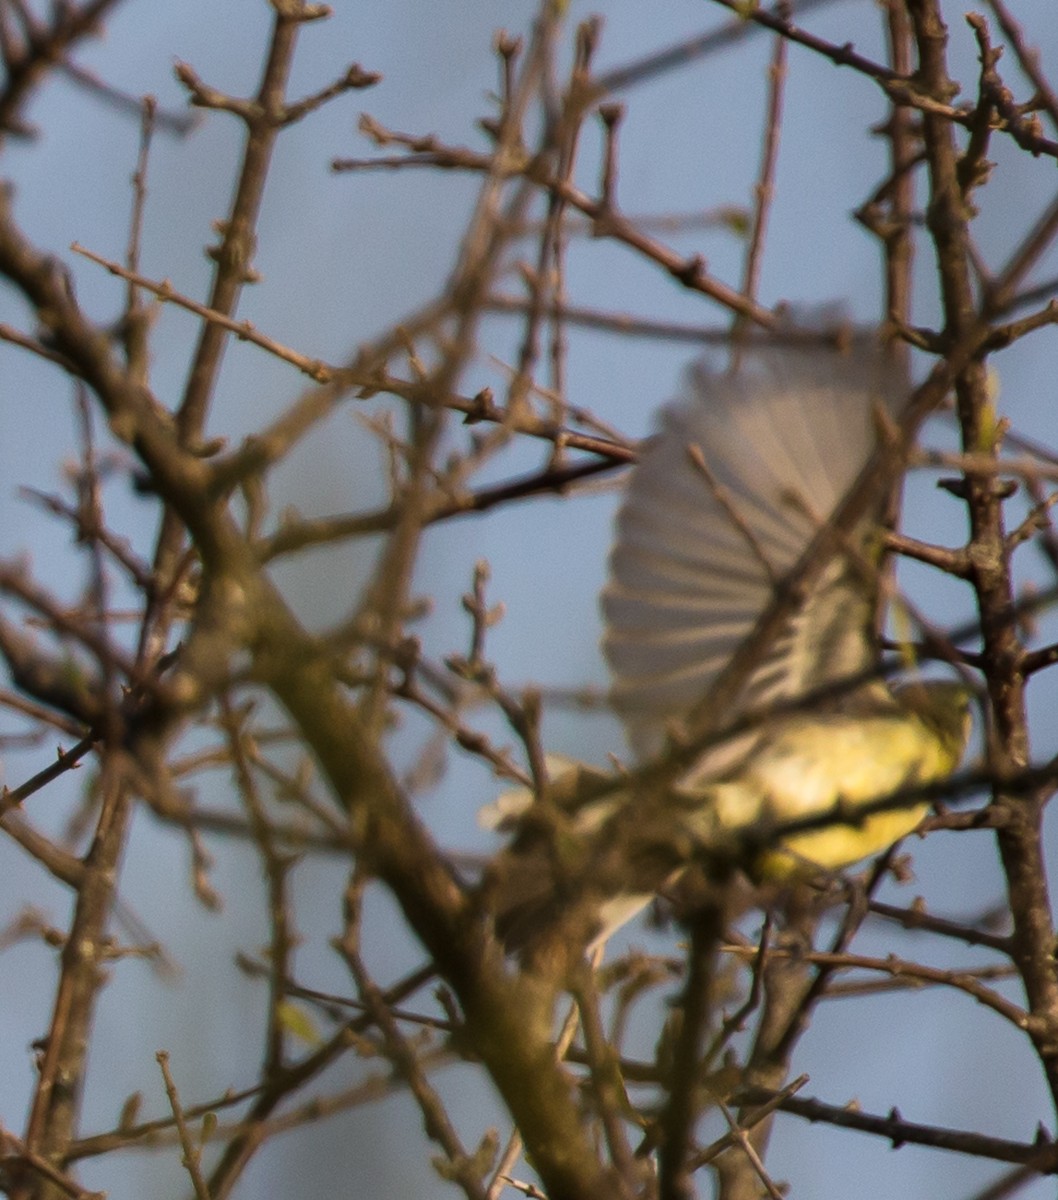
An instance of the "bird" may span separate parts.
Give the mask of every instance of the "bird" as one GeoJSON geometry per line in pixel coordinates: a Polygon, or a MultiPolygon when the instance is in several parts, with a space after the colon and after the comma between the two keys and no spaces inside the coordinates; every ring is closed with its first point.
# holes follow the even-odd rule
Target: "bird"
{"type": "MultiPolygon", "coordinates": [[[[892,588],[880,534],[896,518],[899,482],[879,480],[862,514],[795,604],[783,627],[726,707],[723,724],[741,727],[738,736],[716,740],[653,794],[570,759],[548,758],[547,802],[542,808],[527,789],[505,794],[487,812],[484,823],[516,834],[485,875],[483,891],[507,947],[521,951],[558,922],[564,909],[580,900],[579,937],[596,946],[702,857],[736,866],[755,880],[790,884],[842,870],[887,849],[919,824],[929,805],[908,795],[953,774],[964,755],[971,727],[972,688],[963,680],[925,679],[918,671],[892,686],[881,671],[884,607],[892,588]]],[[[611,675],[610,697],[637,765],[658,763],[687,736],[685,721],[707,701],[711,689],[868,465],[906,393],[905,374],[874,335],[860,335],[843,350],[793,344],[746,349],[732,370],[697,361],[687,372],[680,398],[661,409],[657,431],[644,445],[619,507],[606,587],[602,594],[603,650],[611,675]]]]}

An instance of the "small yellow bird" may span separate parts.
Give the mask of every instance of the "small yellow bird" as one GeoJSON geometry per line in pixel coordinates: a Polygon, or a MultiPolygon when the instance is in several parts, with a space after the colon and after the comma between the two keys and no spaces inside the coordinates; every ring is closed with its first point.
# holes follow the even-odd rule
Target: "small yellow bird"
{"type": "Polygon", "coordinates": [[[753,828],[766,830],[810,818],[834,817],[832,822],[778,837],[775,845],[758,852],[746,866],[754,878],[779,882],[846,867],[895,843],[915,828],[929,809],[925,802],[884,809],[885,798],[948,778],[962,759],[970,726],[970,690],[962,683],[935,681],[907,685],[891,692],[881,687],[860,696],[842,713],[796,716],[763,738],[733,776],[709,783],[683,777],[676,790],[698,801],[698,811],[709,814],[708,834],[715,828],[730,833],[753,828]],[[883,805],[878,811],[863,812],[872,805],[883,805]]]}
{"type": "MultiPolygon", "coordinates": [[[[691,369],[687,397],[663,410],[658,434],[646,443],[619,510],[609,581],[603,596],[604,649],[613,677],[612,698],[640,762],[663,757],[674,727],[709,694],[710,688],[874,453],[883,413],[892,417],[903,393],[902,378],[874,339],[861,338],[846,352],[782,348],[746,353],[736,374],[691,369]]],[[[964,683],[912,680],[893,688],[871,675],[882,659],[878,633],[885,575],[878,533],[895,513],[894,488],[879,489],[871,509],[827,565],[759,666],[744,682],[729,719],[779,706],[784,714],[705,754],[676,780],[650,813],[655,844],[659,821],[673,826],[673,845],[736,844],[741,831],[757,848],[742,864],[755,878],[785,881],[839,869],[887,848],[917,825],[928,807],[921,801],[885,808],[886,798],[947,778],[960,763],[969,733],[971,691],[964,683]],[[812,827],[784,835],[782,826],[808,820],[812,827]]],[[[582,801],[603,776],[567,762],[552,766],[555,804],[569,807],[559,846],[554,831],[521,835],[485,876],[485,893],[510,944],[524,944],[578,886],[577,872],[605,860],[608,837],[628,838],[631,806],[645,799],[615,790],[599,802],[582,801]]],[[[626,889],[603,883],[593,937],[607,935],[689,864],[666,862],[662,876],[649,879],[630,867],[626,889]]],[[[525,793],[500,798],[491,823],[531,807],[525,793]]]]}

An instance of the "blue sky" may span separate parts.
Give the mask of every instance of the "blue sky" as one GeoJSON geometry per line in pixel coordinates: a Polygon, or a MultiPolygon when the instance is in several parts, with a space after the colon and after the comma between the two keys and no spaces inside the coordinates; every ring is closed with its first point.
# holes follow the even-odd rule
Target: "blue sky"
{"type": "MultiPolygon", "coordinates": [[[[497,77],[490,48],[494,26],[524,32],[534,9],[525,2],[357,5],[338,0],[333,18],[305,29],[290,92],[313,92],[355,61],[385,77],[376,89],[349,94],[282,138],[259,228],[261,285],[246,292],[239,313],[279,340],[333,362],[431,297],[443,283],[476,191],[473,180],[458,175],[330,174],[331,158],[370,153],[355,124],[362,109],[394,128],[482,146],[474,124],[497,77]]],[[[102,1128],[117,1119],[115,1097],[140,1088],[152,1113],[164,1107],[153,1052],[165,1046],[187,1097],[247,1084],[263,995],[230,965],[234,949],[256,950],[265,937],[262,884],[250,852],[219,846],[215,883],[226,899],[223,917],[206,914],[187,897],[187,848],[181,838],[142,819],[126,859],[122,892],[181,965],[177,982],[159,982],[142,963],[121,964],[101,1009],[87,1099],[86,1128],[102,1128]]],[[[604,580],[615,493],[603,489],[570,505],[548,500],[438,529],[429,536],[416,586],[436,604],[421,633],[435,657],[465,647],[467,629],[458,602],[480,557],[492,563],[491,595],[508,608],[489,648],[511,686],[605,687],[595,598],[604,580]]],[[[794,1065],[812,1072],[811,1092],[840,1102],[854,1095],[872,1112],[898,1102],[907,1117],[1027,1139],[1048,1110],[1036,1070],[1018,1035],[997,1031],[964,997],[874,999],[869,1021],[851,1003],[826,1005],[794,1065]]],[[[786,119],[761,294],[764,304],[841,302],[856,320],[874,320],[880,309],[876,248],[850,216],[883,173],[883,143],[868,134],[885,107],[875,86],[796,47],[790,50],[786,119]]],[[[628,91],[621,137],[620,202],[630,214],[683,213],[749,203],[757,165],[769,40],[760,37],[628,91]]],[[[9,148],[4,166],[25,229],[70,265],[82,303],[100,321],[118,315],[121,285],[65,248],[75,240],[112,259],[124,253],[138,127],[60,78],[40,93],[29,111],[41,137],[9,148]]],[[[184,108],[172,64],[183,59],[210,85],[241,94],[253,89],[269,22],[264,0],[189,0],[165,6],[127,0],[104,38],[78,53],[78,60],[130,94],[155,93],[164,109],[184,108]]],[[[38,578],[73,601],[86,572],[67,531],[19,497],[20,484],[55,490],[77,446],[70,397],[53,371],[0,344],[1,551],[28,555],[38,578]]],[[[309,1195],[346,1178],[354,1195],[436,1189],[415,1111],[402,1096],[275,1142],[245,1177],[239,1196],[309,1195]]],[[[231,118],[209,113],[188,138],[157,137],[152,155],[141,270],[203,299],[210,273],[203,249],[227,203],[240,130],[231,118]]],[[[771,1165],[797,1182],[797,1194],[820,1197],[965,1195],[996,1172],[971,1160],[901,1151],[852,1135],[813,1133],[818,1160],[793,1160],[804,1130],[779,1124],[771,1165]]],[[[654,409],[675,394],[689,348],[581,331],[571,340],[569,396],[634,436],[648,431],[654,409]]],[[[272,505],[321,514],[379,503],[381,481],[362,427],[348,410],[307,440],[271,486],[272,505]]],[[[725,316],[622,248],[582,239],[570,251],[569,292],[576,303],[657,319],[723,326],[725,316]]],[[[0,1052],[0,1121],[17,1131],[32,1078],[28,1043],[41,1033],[53,975],[51,950],[26,943],[6,951],[0,1005],[7,1016],[0,1052]]],[[[997,137],[995,181],[984,191],[975,230],[984,259],[995,267],[1054,196],[1053,165],[1014,153],[997,137]]],[[[987,834],[915,845],[920,890],[940,913],[970,914],[999,898],[1000,879],[987,834]]],[[[229,349],[210,433],[237,439],[282,410],[303,387],[291,369],[242,344],[229,349]]],[[[653,5],[610,0],[596,66],[600,72],[726,20],[719,7],[682,0],[653,5]]],[[[1054,336],[1048,330],[998,360],[1001,411],[1042,443],[1057,440],[1054,336]]],[[[276,574],[303,618],[320,628],[344,613],[371,566],[363,546],[286,563],[276,574]]],[[[341,991],[348,983],[326,940],[339,930],[340,864],[299,882],[303,977],[341,991]]],[[[481,847],[473,811],[494,785],[475,764],[456,759],[428,803],[427,820],[454,845],[481,847]]],[[[108,1188],[115,1200],[184,1188],[175,1152],[84,1169],[85,1184],[108,1188]]],[[[11,920],[28,899],[61,926],[67,901],[7,844],[0,844],[0,922],[11,920]]],[[[161,401],[175,404],[197,328],[188,314],[165,310],[158,324],[151,380],[161,401]]],[[[549,748],[600,762],[624,749],[613,721],[558,710],[545,723],[549,748]]],[[[819,35],[880,56],[875,4],[844,0],[805,18],[819,35]]],[[[909,487],[908,529],[956,545],[966,534],[960,507],[918,479],[909,487]]],[[[108,514],[144,555],[150,550],[155,515],[118,472],[108,490],[108,514]]],[[[468,1139],[499,1118],[490,1094],[469,1068],[444,1076],[468,1139]]],[[[718,278],[738,282],[743,244],[727,231],[706,229],[672,237],[684,252],[701,251],[718,278]]],[[[968,593],[925,572],[908,572],[916,602],[942,622],[970,614],[968,593]]],[[[1047,0],[1014,4],[1051,71],[1058,74],[1058,29],[1047,0]]],[[[383,915],[373,953],[380,976],[395,975],[416,954],[383,915]]],[[[955,5],[950,6],[954,60],[967,88],[977,77],[973,41],[955,5]]],[[[510,362],[518,331],[505,317],[486,321],[482,345],[510,362]]],[[[919,323],[938,319],[927,252],[920,259],[919,323]]],[[[58,830],[76,793],[33,807],[32,820],[58,830]]],[[[40,753],[8,755],[3,780],[13,785],[40,766],[40,753]]],[[[464,391],[503,381],[502,371],[484,357],[465,378],[464,391]]],[[[412,717],[394,751],[409,762],[429,732],[412,717]]],[[[25,326],[23,308],[0,290],[0,320],[25,326]]],[[[1055,753],[1053,722],[1039,721],[1038,759],[1055,753]]],[[[1041,679],[1032,690],[1041,717],[1054,705],[1054,688],[1041,679]]],[[[589,127],[583,161],[593,163],[599,139],[589,127]]],[[[517,453],[503,465],[527,470],[535,460],[517,453]]],[[[938,423],[931,436],[948,445],[952,435],[938,423]]],[[[1043,578],[1027,553],[1024,577],[1043,578]]],[[[593,11],[574,3],[574,21],[593,11]]]]}

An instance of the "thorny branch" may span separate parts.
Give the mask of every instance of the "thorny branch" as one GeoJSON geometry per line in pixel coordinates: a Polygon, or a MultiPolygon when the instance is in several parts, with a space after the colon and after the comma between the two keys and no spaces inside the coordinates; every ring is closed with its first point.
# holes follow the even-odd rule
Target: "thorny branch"
{"type": "MultiPolygon", "coordinates": [[[[10,188],[0,196],[0,275],[32,315],[32,328],[0,325],[1,348],[72,384],[79,446],[64,487],[26,491],[83,553],[87,582],[75,596],[41,584],[27,560],[0,560],[0,648],[14,691],[0,693],[2,711],[55,757],[3,792],[0,830],[71,897],[69,923],[26,922],[59,958],[22,1137],[3,1133],[1,1185],[14,1197],[89,1196],[72,1174],[76,1161],[165,1137],[178,1141],[197,1196],[228,1197],[253,1158],[276,1134],[406,1089],[440,1155],[437,1172],[476,1200],[510,1186],[555,1200],[643,1196],[685,1200],[708,1167],[724,1200],[782,1192],[766,1163],[773,1122],[789,1117],[1055,1174],[1058,1162],[1050,1134],[1023,1143],[804,1098],[795,1058],[820,1007],[887,990],[945,989],[1026,1036],[1058,1105],[1058,986],[1042,820],[1058,761],[1031,745],[1027,687],[1058,663],[1054,642],[1031,642],[1054,583],[1055,451],[1011,432],[989,381],[989,361],[1058,320],[1058,308],[1036,276],[1058,233],[1058,204],[1038,204],[998,263],[977,243],[976,204],[996,169],[987,157],[1001,140],[1045,163],[1058,155],[1056,92],[1026,31],[999,0],[968,19],[981,64],[972,83],[952,79],[941,0],[886,0],[886,63],[815,35],[787,10],[718,0],[738,21],[615,71],[597,69],[607,31],[595,20],[567,35],[558,5],[544,5],[527,42],[503,32],[494,43],[499,82],[475,146],[361,117],[360,129],[385,154],[334,162],[343,171],[462,172],[478,184],[474,207],[441,293],[354,353],[302,353],[238,314],[248,288],[260,285],[257,235],[281,135],[382,76],[353,63],[301,98],[288,97],[301,32],[329,16],[323,5],[275,0],[254,94],[231,95],[182,62],[176,76],[194,108],[240,127],[241,145],[202,300],[143,270],[152,146],[177,123],[145,99],[123,262],[75,243],[72,249],[125,284],[117,325],[90,315],[59,256],[27,234],[10,188]],[[589,772],[582,804],[664,785],[709,746],[779,716],[779,709],[734,717],[734,699],[883,490],[912,467],[938,470],[969,515],[965,546],[890,531],[887,551],[968,585],[977,609],[971,630],[935,631],[927,621],[892,646],[980,673],[988,712],[983,760],[941,785],[883,796],[870,812],[935,801],[923,830],[996,841],[1006,889],[1000,913],[961,918],[874,895],[907,864],[891,853],[865,874],[779,895],[751,888],[731,870],[780,835],[834,823],[831,813],[749,831],[743,843],[697,851],[698,878],[662,899],[691,929],[687,955],[631,954],[590,970],[578,941],[520,961],[506,955],[471,857],[454,854],[425,798],[450,758],[476,766],[488,800],[497,776],[529,788],[556,856],[571,830],[548,761],[549,709],[539,689],[511,686],[497,644],[510,635],[485,562],[453,606],[470,637],[439,645],[421,591],[434,531],[463,516],[498,522],[518,504],[546,498],[567,515],[593,479],[635,462],[638,444],[574,370],[580,336],[715,339],[721,322],[637,320],[578,301],[579,253],[609,244],[691,304],[719,305],[735,347],[757,337],[842,340],[846,331],[799,330],[762,301],[787,111],[782,99],[793,46],[842,68],[834,87],[868,79],[884,96],[887,166],[856,214],[883,254],[885,295],[879,315],[891,336],[932,358],[864,473],[790,573],[772,578],[774,599],[662,756],[633,770],[589,772]],[[241,1070],[240,1091],[197,1104],[179,1097],[163,1056],[170,1115],[141,1122],[132,1102],[113,1130],[79,1133],[93,1029],[109,974],[151,939],[111,929],[139,802],[186,838],[192,893],[215,907],[226,887],[213,849],[227,841],[252,847],[263,878],[268,951],[243,957],[267,993],[257,1064],[241,1070]],[[757,27],[774,37],[753,215],[739,283],[678,244],[702,224],[653,222],[624,209],[634,84],[735,42],[757,27]],[[383,483],[369,506],[314,516],[274,512],[268,489],[351,402],[372,414],[360,432],[377,449],[383,483]],[[231,446],[212,435],[225,355],[236,342],[299,371],[312,385],[231,446]],[[347,866],[336,952],[348,971],[350,996],[313,985],[299,952],[298,885],[326,856],[347,866]],[[329,630],[309,628],[274,571],[301,550],[333,554],[351,540],[373,564],[329,630]],[[468,1137],[433,1069],[460,1056],[489,1076],[512,1124],[504,1155],[491,1128],[468,1137]],[[368,912],[376,889],[389,893],[427,961],[391,987],[376,980],[368,912]],[[159,305],[177,308],[197,331],[179,387],[155,384],[152,351],[159,305]],[[108,483],[129,478],[156,509],[154,544],[144,550],[111,514],[108,483]],[[36,824],[76,766],[87,783],[64,840],[36,824]],[[954,393],[960,452],[922,450],[921,427],[954,393]],[[874,956],[853,948],[867,921],[922,951],[874,956]],[[929,307],[914,291],[928,251],[941,301],[936,329],[911,325],[929,307]],[[1014,559],[1038,548],[1052,584],[1037,597],[1020,587],[1014,559]],[[357,1086],[331,1086],[329,1071],[360,1057],[386,1068],[357,1086]],[[488,385],[479,378],[499,322],[512,336],[488,385]],[[935,965],[933,951],[954,942],[982,957],[959,967],[935,965]],[[222,778],[231,806],[210,806],[195,793],[222,778]],[[521,1146],[540,1183],[513,1182],[521,1146]],[[575,993],[576,1015],[558,1035],[563,990],[575,993]],[[973,811],[945,806],[988,793],[973,811]],[[409,754],[406,730],[427,732],[409,754]],[[1015,972],[1024,995],[1000,989],[1015,972]]],[[[44,20],[22,2],[0,3],[0,134],[27,138],[26,105],[58,70],[129,106],[71,57],[118,5],[58,3],[44,20]]],[[[625,804],[595,865],[654,835],[644,812],[625,804]]],[[[565,929],[575,931],[593,881],[572,880],[565,929]]]]}

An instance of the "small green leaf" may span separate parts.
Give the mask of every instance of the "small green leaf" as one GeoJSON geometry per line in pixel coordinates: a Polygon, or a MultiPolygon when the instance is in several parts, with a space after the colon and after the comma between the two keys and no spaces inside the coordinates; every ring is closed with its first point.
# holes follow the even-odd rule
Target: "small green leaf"
{"type": "Polygon", "coordinates": [[[315,1024],[305,1009],[289,1001],[281,1001],[276,1008],[276,1018],[282,1029],[288,1033],[309,1045],[316,1046],[320,1044],[321,1038],[315,1024]]]}

